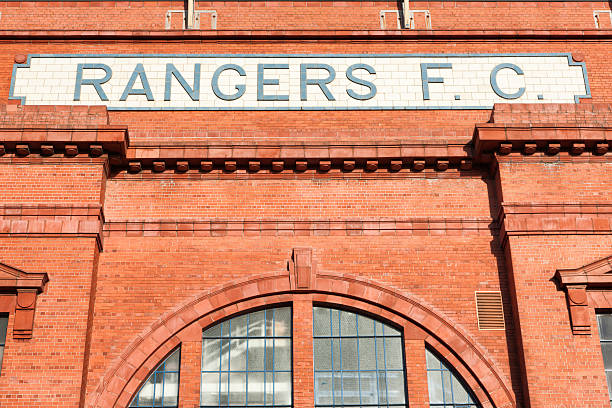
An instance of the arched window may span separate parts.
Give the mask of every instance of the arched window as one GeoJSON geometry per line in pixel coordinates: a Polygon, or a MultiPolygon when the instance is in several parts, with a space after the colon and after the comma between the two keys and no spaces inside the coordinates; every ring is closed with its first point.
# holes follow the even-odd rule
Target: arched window
{"type": "Polygon", "coordinates": [[[427,370],[430,407],[459,408],[480,408],[480,406],[476,401],[472,394],[457,374],[432,352],[426,349],[426,362],[427,370]]]}
{"type": "Polygon", "coordinates": [[[258,311],[238,316],[209,328],[203,332],[202,366],[200,404],[203,407],[290,407],[292,403],[292,378],[291,309],[286,307],[258,311]]]}
{"type": "Polygon", "coordinates": [[[401,333],[392,327],[362,315],[346,311],[316,306],[313,311],[315,394],[315,407],[343,407],[366,406],[379,407],[405,406],[405,383],[403,345],[401,333]]]}
{"type": "Polygon", "coordinates": [[[157,367],[140,389],[132,401],[129,407],[169,407],[178,407],[179,374],[180,368],[180,347],[173,352],[161,363],[157,367]]]}

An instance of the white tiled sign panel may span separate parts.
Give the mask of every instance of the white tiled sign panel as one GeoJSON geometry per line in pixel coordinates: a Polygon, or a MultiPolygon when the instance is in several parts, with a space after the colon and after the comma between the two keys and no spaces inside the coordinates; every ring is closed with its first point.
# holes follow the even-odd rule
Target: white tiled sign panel
{"type": "Polygon", "coordinates": [[[498,102],[515,103],[577,103],[580,98],[591,97],[584,63],[574,63],[569,54],[376,55],[333,55],[30,55],[26,64],[15,64],[10,95],[11,99],[21,99],[26,105],[104,105],[113,110],[301,110],[403,109],[488,109],[498,102]],[[222,70],[214,81],[214,73],[228,63],[235,68],[222,70]],[[197,93],[194,78],[198,65],[200,85],[197,93]],[[96,89],[91,80],[98,81],[106,99],[96,89]],[[168,73],[170,63],[177,74],[168,73]],[[187,87],[180,84],[179,75],[187,87]],[[102,83],[108,73],[111,77],[102,83]],[[218,92],[213,91],[216,83],[218,92]]]}

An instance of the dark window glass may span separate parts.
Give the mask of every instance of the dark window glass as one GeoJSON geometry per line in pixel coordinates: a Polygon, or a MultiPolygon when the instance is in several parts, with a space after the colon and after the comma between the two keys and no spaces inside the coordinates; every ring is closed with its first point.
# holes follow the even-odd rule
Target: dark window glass
{"type": "Polygon", "coordinates": [[[178,407],[178,401],[179,380],[180,362],[180,347],[167,357],[156,369],[150,376],[138,392],[132,401],[129,407],[178,407]]]}
{"type": "Polygon", "coordinates": [[[346,311],[315,306],[313,313],[315,394],[315,407],[378,407],[405,406],[405,381],[402,333],[392,327],[362,315],[346,311]]]}
{"type": "Polygon", "coordinates": [[[6,338],[8,322],[8,315],[4,314],[0,314],[0,373],[1,371],[3,358],[6,338]]]}
{"type": "Polygon", "coordinates": [[[607,381],[610,403],[611,408],[612,406],[612,314],[598,314],[597,317],[601,347],[607,381]]]}
{"type": "Polygon", "coordinates": [[[459,408],[479,408],[480,406],[476,401],[472,394],[457,374],[432,352],[426,349],[426,362],[427,370],[430,407],[459,408]]]}
{"type": "Polygon", "coordinates": [[[205,407],[290,407],[292,403],[292,379],[291,308],[283,307],[263,310],[239,316],[206,329],[203,333],[203,341],[200,406],[205,407]]]}

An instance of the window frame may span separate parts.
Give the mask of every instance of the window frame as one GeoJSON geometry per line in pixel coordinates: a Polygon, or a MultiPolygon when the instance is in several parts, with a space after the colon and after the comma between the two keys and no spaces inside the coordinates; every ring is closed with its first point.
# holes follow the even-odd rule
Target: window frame
{"type": "Polygon", "coordinates": [[[440,362],[440,368],[429,368],[426,360],[426,369],[428,389],[428,399],[430,408],[481,408],[482,405],[471,388],[457,371],[455,367],[451,364],[434,349],[430,346],[426,344],[425,351],[425,357],[427,361],[427,353],[431,354],[440,362]],[[429,372],[439,372],[441,378],[443,402],[431,402],[431,395],[429,379],[429,372]],[[472,402],[464,403],[455,402],[455,393],[453,385],[453,379],[455,379],[463,388],[472,402]],[[444,372],[448,372],[450,377],[451,391],[451,401],[446,403],[446,397],[444,385],[444,372]]]}
{"type": "MultiPolygon", "coordinates": [[[[202,329],[202,337],[200,377],[200,393],[199,408],[219,408],[223,407],[240,408],[291,408],[294,404],[293,342],[293,322],[294,316],[293,302],[278,304],[274,304],[239,312],[216,322],[202,329]],[[289,340],[289,353],[290,359],[287,370],[275,370],[276,361],[273,354],[271,365],[271,370],[266,369],[266,362],[264,357],[264,370],[248,370],[248,344],[249,340],[264,340],[264,356],[267,351],[267,342],[272,341],[273,353],[276,347],[276,340],[289,340]],[[220,378],[225,373],[228,377],[228,404],[221,404],[221,381],[219,381],[219,405],[202,405],[202,395],[204,384],[202,375],[218,373],[220,378]],[[206,339],[222,341],[226,339],[230,346],[228,357],[228,369],[224,370],[220,361],[218,370],[205,370],[204,353],[206,339]],[[264,379],[264,405],[249,404],[249,397],[248,378],[250,373],[263,373],[264,379]],[[229,401],[230,373],[244,373],[245,377],[244,391],[245,389],[245,405],[231,404],[229,401]],[[232,340],[246,339],[246,358],[244,370],[232,371],[230,362],[231,358],[231,348],[232,340]],[[276,404],[275,373],[284,373],[289,375],[289,384],[290,388],[289,399],[289,404],[276,404]],[[288,334],[284,336],[277,336],[275,310],[289,308],[288,334]],[[259,312],[264,312],[264,319],[263,336],[249,336],[249,330],[250,316],[259,312]],[[242,316],[246,317],[247,324],[245,329],[247,336],[232,336],[231,321],[242,316]],[[266,404],[265,400],[267,376],[268,373],[272,373],[272,392],[273,404],[266,404]],[[272,335],[268,336],[266,326],[267,322],[266,318],[268,311],[272,311],[272,335]],[[221,335],[206,337],[205,332],[219,326],[221,335]],[[224,326],[229,322],[228,335],[223,336],[224,326]]],[[[219,349],[221,353],[222,342],[219,349]]]]}
{"type": "MultiPolygon", "coordinates": [[[[146,378],[130,401],[128,408],[178,408],[180,400],[180,388],[181,378],[180,374],[181,368],[181,359],[182,355],[180,345],[166,355],[150,374],[146,378]],[[141,392],[152,376],[157,376],[158,371],[163,373],[162,388],[162,401],[161,405],[155,405],[155,399],[153,399],[153,405],[139,405],[139,397],[141,392]],[[176,405],[165,405],[163,399],[163,392],[165,388],[166,376],[169,373],[177,373],[177,382],[176,405]],[[168,359],[176,353],[178,351],[178,369],[169,371],[165,370],[165,366],[168,359]],[[135,401],[137,405],[133,405],[135,401]],[[159,369],[163,367],[163,370],[159,369]]],[[[153,382],[154,386],[153,391],[153,397],[155,398],[155,394],[156,382],[153,382]]]]}
{"type": "Polygon", "coordinates": [[[597,331],[599,338],[600,346],[602,357],[602,363],[604,366],[604,374],[606,378],[606,384],[608,391],[608,395],[611,408],[612,406],[612,390],[608,384],[608,372],[612,377],[612,368],[608,369],[605,368],[605,359],[603,349],[603,344],[612,344],[612,338],[608,339],[602,339],[601,331],[600,320],[599,316],[606,315],[612,316],[612,310],[606,309],[596,309],[595,311],[596,317],[597,331]]]}
{"type": "Polygon", "coordinates": [[[0,321],[4,321],[5,323],[4,327],[0,326],[0,332],[4,332],[4,336],[0,336],[0,376],[2,373],[2,367],[4,358],[4,354],[6,347],[6,340],[8,336],[8,329],[9,313],[0,313],[0,321]]]}
{"type": "Polygon", "coordinates": [[[312,333],[313,347],[312,357],[313,369],[313,399],[315,408],[330,408],[367,407],[378,408],[409,407],[408,382],[408,377],[406,369],[406,355],[405,348],[406,344],[403,327],[382,317],[369,313],[365,310],[347,307],[337,304],[313,302],[312,307],[312,323],[313,329],[312,333]],[[328,370],[317,370],[314,347],[316,339],[327,339],[331,340],[333,354],[333,340],[338,339],[342,345],[342,339],[356,338],[359,350],[359,338],[373,338],[375,343],[374,358],[376,366],[375,370],[361,370],[358,356],[358,368],[354,370],[342,370],[341,366],[338,372],[333,368],[333,356],[331,360],[332,368],[328,370]],[[344,400],[344,387],[342,380],[344,372],[353,372],[358,374],[359,382],[359,403],[349,404],[343,401],[339,404],[335,404],[333,381],[331,395],[331,404],[317,404],[317,393],[316,376],[317,372],[329,372],[333,380],[336,373],[341,374],[341,399],[344,400]],[[379,372],[383,372],[385,376],[385,393],[386,403],[381,403],[379,395],[377,404],[362,404],[361,372],[376,372],[377,396],[379,389],[379,372]],[[341,312],[352,313],[358,320],[360,316],[372,320],[374,325],[374,334],[360,336],[358,330],[359,320],[356,321],[356,335],[343,336],[341,332],[341,312]],[[401,369],[387,369],[386,364],[386,338],[400,338],[400,349],[402,358],[401,369]],[[389,403],[387,372],[401,372],[403,385],[403,403],[389,403]],[[315,308],[324,308],[330,310],[330,336],[315,335],[315,308]],[[383,344],[385,369],[379,370],[378,365],[376,339],[383,339],[383,344]],[[333,311],[338,311],[338,335],[334,336],[333,327],[333,311]],[[384,333],[384,326],[395,330],[399,334],[388,335],[384,333]],[[383,329],[382,336],[375,332],[379,324],[383,329]]]}

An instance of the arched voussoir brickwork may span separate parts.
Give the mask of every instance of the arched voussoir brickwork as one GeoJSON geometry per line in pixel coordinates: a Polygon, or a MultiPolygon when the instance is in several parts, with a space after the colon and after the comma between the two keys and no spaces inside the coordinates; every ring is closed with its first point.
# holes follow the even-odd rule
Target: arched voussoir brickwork
{"type": "Polygon", "coordinates": [[[313,301],[341,305],[369,312],[400,325],[404,319],[423,329],[427,334],[425,342],[455,366],[474,391],[484,407],[508,408],[517,406],[508,383],[492,360],[481,347],[471,340],[463,330],[434,309],[414,297],[395,289],[361,277],[338,273],[320,272],[315,274],[307,289],[297,289],[290,274],[266,274],[225,285],[202,293],[194,299],[170,312],[138,336],[118,359],[114,361],[94,393],[88,398],[86,406],[92,408],[127,407],[134,393],[159,362],[183,341],[193,341],[196,336],[201,337],[202,329],[224,318],[259,307],[291,302],[296,294],[313,293],[313,301]]]}

